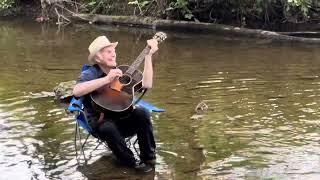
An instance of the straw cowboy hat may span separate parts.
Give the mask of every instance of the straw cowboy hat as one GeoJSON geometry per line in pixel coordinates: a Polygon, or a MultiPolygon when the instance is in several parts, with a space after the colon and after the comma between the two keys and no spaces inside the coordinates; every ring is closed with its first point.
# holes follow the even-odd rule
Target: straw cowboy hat
{"type": "Polygon", "coordinates": [[[118,43],[119,42],[115,42],[111,43],[106,36],[100,36],[96,38],[90,45],[88,49],[90,54],[89,53],[88,60],[89,62],[93,64],[97,63],[96,62],[94,58],[97,52],[98,52],[105,47],[109,46],[113,46],[116,47],[118,43]]]}

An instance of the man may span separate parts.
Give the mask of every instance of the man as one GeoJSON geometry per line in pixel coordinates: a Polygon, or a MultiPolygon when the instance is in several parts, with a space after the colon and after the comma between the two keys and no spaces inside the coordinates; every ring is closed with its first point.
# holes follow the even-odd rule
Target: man
{"type": "MultiPolygon", "coordinates": [[[[106,36],[99,36],[91,43],[88,49],[90,54],[88,58],[89,62],[93,64],[89,69],[82,72],[73,90],[73,95],[77,97],[85,96],[84,102],[85,110],[90,125],[100,138],[106,141],[109,147],[119,161],[126,165],[147,172],[152,170],[151,166],[155,164],[155,147],[156,149],[153,133],[152,124],[150,120],[150,115],[148,111],[142,108],[134,108],[131,113],[123,118],[113,117],[104,117],[104,114],[98,112],[93,108],[89,94],[99,88],[110,83],[117,78],[122,76],[122,70],[114,68],[117,66],[115,49],[118,43],[118,42],[111,43],[106,36]],[[134,154],[132,152],[126,145],[124,138],[136,134],[137,135],[140,151],[140,156],[141,162],[139,162],[134,158],[134,154]]],[[[149,52],[145,57],[142,85],[143,88],[152,88],[153,80],[152,56],[158,49],[158,44],[155,39],[147,40],[147,43],[151,48],[149,52]]]]}

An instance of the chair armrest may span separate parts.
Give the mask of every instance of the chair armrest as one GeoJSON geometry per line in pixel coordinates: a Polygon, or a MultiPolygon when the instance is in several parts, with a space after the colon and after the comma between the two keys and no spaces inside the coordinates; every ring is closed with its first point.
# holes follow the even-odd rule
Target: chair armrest
{"type": "Polygon", "coordinates": [[[165,112],[165,110],[157,107],[141,99],[137,104],[137,105],[146,109],[150,111],[151,112],[160,112],[158,113],[162,112],[165,112]]]}
{"type": "Polygon", "coordinates": [[[66,110],[71,113],[76,112],[81,112],[79,111],[83,110],[84,106],[83,105],[83,99],[85,98],[81,97],[79,98],[73,97],[71,100],[69,105],[67,109],[66,110]]]}

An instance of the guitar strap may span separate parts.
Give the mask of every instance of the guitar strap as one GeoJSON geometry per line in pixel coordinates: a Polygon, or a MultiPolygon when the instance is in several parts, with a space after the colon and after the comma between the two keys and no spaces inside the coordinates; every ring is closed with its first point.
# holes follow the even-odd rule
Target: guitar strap
{"type": "Polygon", "coordinates": [[[147,91],[147,89],[144,89],[142,94],[140,96],[134,103],[135,106],[142,98],[147,91]]]}

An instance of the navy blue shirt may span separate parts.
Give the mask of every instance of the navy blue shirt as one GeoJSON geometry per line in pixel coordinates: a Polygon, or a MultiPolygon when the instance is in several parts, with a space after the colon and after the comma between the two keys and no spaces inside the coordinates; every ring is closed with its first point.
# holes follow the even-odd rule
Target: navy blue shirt
{"type": "MultiPolygon", "coordinates": [[[[96,79],[103,77],[106,75],[101,69],[98,65],[93,65],[89,67],[86,70],[82,71],[77,81],[77,84],[80,83],[96,79]]],[[[88,118],[95,117],[97,118],[99,115],[93,108],[91,99],[90,94],[88,94],[84,96],[84,100],[83,102],[85,109],[86,114],[88,118]]]]}

